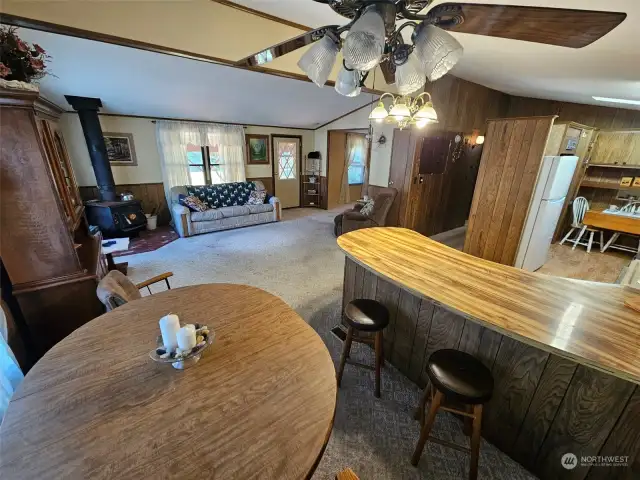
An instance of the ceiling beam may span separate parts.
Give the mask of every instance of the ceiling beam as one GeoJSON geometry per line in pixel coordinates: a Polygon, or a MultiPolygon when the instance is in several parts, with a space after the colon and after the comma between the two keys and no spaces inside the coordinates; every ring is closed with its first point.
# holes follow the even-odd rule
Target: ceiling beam
{"type": "Polygon", "coordinates": [[[310,31],[314,29],[312,27],[300,24],[272,15],[266,13],[258,10],[256,10],[234,2],[225,0],[210,0],[216,3],[232,8],[272,21],[288,26],[299,29],[303,31],[310,31]]]}
{"type": "MultiPolygon", "coordinates": [[[[225,59],[140,41],[112,35],[77,28],[9,14],[1,13],[0,18],[0,23],[21,28],[25,28],[78,38],[148,51],[155,53],[175,56],[192,60],[210,63],[226,67],[239,69],[311,83],[313,83],[306,75],[256,66],[252,67],[240,65],[225,59]]],[[[363,92],[381,95],[385,92],[363,86],[363,92]]],[[[334,87],[336,82],[330,80],[324,85],[334,87]]]]}

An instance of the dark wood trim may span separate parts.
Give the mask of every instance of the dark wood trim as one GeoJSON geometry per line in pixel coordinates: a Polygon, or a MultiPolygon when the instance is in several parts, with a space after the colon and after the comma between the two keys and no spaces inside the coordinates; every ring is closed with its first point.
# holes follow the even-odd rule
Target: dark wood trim
{"type": "MultiPolygon", "coordinates": [[[[111,44],[148,51],[155,53],[176,56],[183,58],[210,63],[232,68],[236,68],[280,77],[313,83],[306,75],[255,66],[251,67],[238,65],[232,61],[221,58],[154,44],[116,36],[38,20],[3,13],[0,20],[2,24],[31,29],[111,44]]],[[[362,92],[380,95],[384,92],[364,87],[362,92]]],[[[335,87],[335,82],[330,80],[325,85],[335,87]]]]}
{"type": "MultiPolygon", "coordinates": [[[[199,120],[183,118],[159,117],[140,115],[117,114],[109,113],[99,113],[99,116],[132,118],[149,119],[153,123],[159,120],[188,122],[197,123],[216,123],[230,125],[238,125],[246,128],[251,127],[256,127],[273,128],[312,131],[316,130],[312,127],[307,128],[301,127],[271,125],[255,124],[239,123],[216,120],[199,120]]],[[[75,111],[66,111],[65,113],[78,113],[75,111]]]]}
{"type": "Polygon", "coordinates": [[[302,151],[303,137],[299,135],[271,134],[271,143],[272,173],[274,196],[278,197],[277,196],[276,187],[276,166],[275,166],[277,159],[273,152],[275,144],[274,139],[277,138],[294,138],[299,139],[299,153],[298,151],[299,159],[298,172],[299,194],[299,207],[302,207],[303,203],[302,198],[302,191],[303,187],[302,180],[302,151]]]}
{"type": "Polygon", "coordinates": [[[264,12],[247,7],[230,1],[222,0],[210,0],[216,3],[247,13],[278,23],[298,29],[305,31],[310,31],[314,28],[294,22],[275,16],[268,14],[264,12]]]}
{"type": "MultiPolygon", "coordinates": [[[[330,124],[341,119],[358,111],[366,107],[368,107],[379,100],[380,99],[375,99],[364,105],[342,115],[314,129],[314,130],[318,130],[325,127],[330,124]]],[[[383,92],[376,92],[376,94],[382,95],[383,92]]],[[[346,130],[356,130],[354,129],[343,129],[346,130]]],[[[369,93],[374,93],[373,91],[369,93]]]]}

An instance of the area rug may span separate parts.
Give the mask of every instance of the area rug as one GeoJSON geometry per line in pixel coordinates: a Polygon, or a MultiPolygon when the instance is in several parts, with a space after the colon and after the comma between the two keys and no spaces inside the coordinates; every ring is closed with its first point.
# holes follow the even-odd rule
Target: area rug
{"type": "Polygon", "coordinates": [[[153,251],[170,243],[178,239],[179,235],[169,226],[161,226],[154,230],[144,230],[139,233],[139,236],[130,239],[129,248],[127,251],[114,253],[112,257],[118,257],[131,255],[153,251]]]}
{"type": "MultiPolygon", "coordinates": [[[[129,276],[136,283],[165,271],[173,271],[172,287],[214,282],[249,284],[268,291],[280,297],[295,309],[320,334],[337,366],[341,343],[329,330],[339,321],[344,267],[344,258],[332,233],[335,211],[313,211],[302,217],[292,211],[287,221],[179,239],[154,251],[129,256],[129,276]]],[[[421,391],[391,365],[384,368],[382,376],[382,399],[373,397],[373,372],[348,365],[345,371],[338,399],[334,428],[324,455],[312,479],[334,479],[337,472],[349,466],[364,480],[407,479],[468,479],[468,456],[436,444],[428,443],[418,468],[411,467],[410,458],[419,434],[419,426],[412,416],[421,391]]],[[[508,457],[483,440],[478,478],[514,480],[535,478],[508,457]]],[[[459,422],[449,414],[440,414],[435,424],[434,434],[448,440],[468,444],[468,438],[463,435],[459,422]]],[[[366,346],[354,345],[352,356],[363,363],[372,361],[371,351],[366,346]]],[[[156,286],[154,291],[162,291],[165,286],[156,286]]]]}

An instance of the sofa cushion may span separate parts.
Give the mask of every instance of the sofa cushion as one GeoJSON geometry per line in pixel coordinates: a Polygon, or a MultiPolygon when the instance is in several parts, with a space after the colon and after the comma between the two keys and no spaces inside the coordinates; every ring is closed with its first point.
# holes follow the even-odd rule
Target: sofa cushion
{"type": "Polygon", "coordinates": [[[248,207],[251,214],[255,214],[274,211],[273,210],[273,205],[269,204],[261,204],[257,205],[246,205],[246,207],[248,207]]]}
{"type": "Polygon", "coordinates": [[[187,197],[180,195],[179,199],[179,203],[184,206],[188,208],[193,212],[197,212],[201,213],[207,210],[210,207],[199,198],[191,195],[187,197]]]}
{"type": "Polygon", "coordinates": [[[241,216],[248,215],[251,213],[248,206],[243,206],[239,205],[237,206],[222,207],[220,210],[222,213],[224,218],[236,217],[241,216]]]}
{"type": "Polygon", "coordinates": [[[252,191],[246,204],[247,205],[257,205],[264,204],[267,193],[266,191],[252,191]]]}
{"type": "Polygon", "coordinates": [[[232,206],[242,206],[246,204],[252,191],[256,190],[256,186],[254,182],[235,182],[215,185],[193,186],[186,186],[189,195],[193,195],[199,198],[211,208],[216,208],[232,206]]]}
{"type": "Polygon", "coordinates": [[[222,211],[220,211],[224,209],[207,209],[209,210],[198,212],[191,212],[191,221],[194,222],[218,220],[224,217],[222,211]]]}

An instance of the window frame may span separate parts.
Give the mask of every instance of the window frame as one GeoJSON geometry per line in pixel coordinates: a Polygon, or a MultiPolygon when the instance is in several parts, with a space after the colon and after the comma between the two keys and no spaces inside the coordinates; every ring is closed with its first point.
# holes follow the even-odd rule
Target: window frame
{"type": "Polygon", "coordinates": [[[202,164],[191,164],[187,158],[188,167],[201,167],[203,170],[205,182],[207,186],[213,185],[211,175],[211,167],[218,166],[222,165],[222,163],[211,163],[210,150],[208,145],[200,145],[201,153],[202,164]]]}

